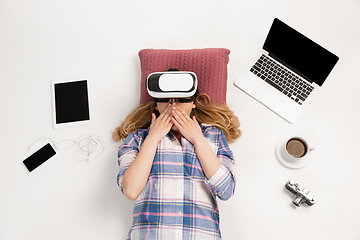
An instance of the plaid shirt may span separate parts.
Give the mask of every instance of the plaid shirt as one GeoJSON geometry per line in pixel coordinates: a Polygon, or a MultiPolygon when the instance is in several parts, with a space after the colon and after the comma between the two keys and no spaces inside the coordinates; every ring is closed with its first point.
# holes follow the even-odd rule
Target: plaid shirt
{"type": "MultiPolygon", "coordinates": [[[[203,134],[222,164],[215,174],[208,180],[203,171],[193,145],[183,137],[181,140],[182,146],[174,135],[170,132],[159,142],[152,166],[148,181],[145,188],[135,201],[132,226],[127,239],[165,239],[180,239],[184,240],[193,239],[221,239],[219,224],[219,212],[216,197],[226,201],[232,196],[235,188],[234,163],[233,153],[229,148],[225,137],[222,132],[213,126],[201,125],[203,134]]],[[[149,131],[148,129],[141,129],[129,135],[118,151],[118,162],[120,169],[117,179],[120,188],[124,173],[136,157],[149,131]]]]}

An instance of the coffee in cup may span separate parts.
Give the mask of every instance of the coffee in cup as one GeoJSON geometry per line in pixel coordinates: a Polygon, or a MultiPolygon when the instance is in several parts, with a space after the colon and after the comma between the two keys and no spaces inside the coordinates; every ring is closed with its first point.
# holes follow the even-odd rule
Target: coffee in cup
{"type": "Polygon", "coordinates": [[[294,137],[294,138],[289,139],[286,144],[286,149],[287,153],[293,157],[297,158],[301,158],[305,156],[306,155],[308,151],[308,147],[306,142],[300,138],[298,138],[294,137]]]}
{"type": "Polygon", "coordinates": [[[313,145],[309,143],[306,139],[298,135],[293,135],[291,136],[286,136],[280,139],[276,147],[276,154],[280,162],[286,166],[290,168],[301,168],[307,165],[311,159],[308,155],[315,149],[313,145]]]}

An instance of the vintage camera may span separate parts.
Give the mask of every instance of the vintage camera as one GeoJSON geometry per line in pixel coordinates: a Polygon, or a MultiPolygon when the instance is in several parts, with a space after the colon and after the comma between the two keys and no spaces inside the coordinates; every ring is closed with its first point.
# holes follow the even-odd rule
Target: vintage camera
{"type": "Polygon", "coordinates": [[[294,205],[298,207],[304,202],[308,205],[311,206],[316,203],[316,200],[315,195],[303,186],[293,180],[289,180],[285,185],[285,188],[295,195],[296,198],[295,199],[293,202],[294,205]]]}

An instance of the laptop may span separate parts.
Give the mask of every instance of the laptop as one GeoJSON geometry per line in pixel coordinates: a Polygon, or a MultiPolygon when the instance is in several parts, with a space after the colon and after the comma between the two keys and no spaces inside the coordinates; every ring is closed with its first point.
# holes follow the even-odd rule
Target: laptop
{"type": "Polygon", "coordinates": [[[290,123],[294,122],[309,102],[311,97],[319,90],[339,59],[338,57],[318,44],[308,38],[275,17],[263,47],[263,53],[254,60],[245,72],[244,72],[235,80],[234,85],[236,86],[290,123]]]}

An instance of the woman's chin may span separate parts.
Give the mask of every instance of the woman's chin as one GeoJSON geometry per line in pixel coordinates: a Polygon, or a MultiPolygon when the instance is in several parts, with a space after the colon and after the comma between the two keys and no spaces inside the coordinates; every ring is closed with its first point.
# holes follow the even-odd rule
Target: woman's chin
{"type": "Polygon", "coordinates": [[[171,129],[174,131],[179,131],[177,127],[174,125],[173,125],[171,129]]]}

